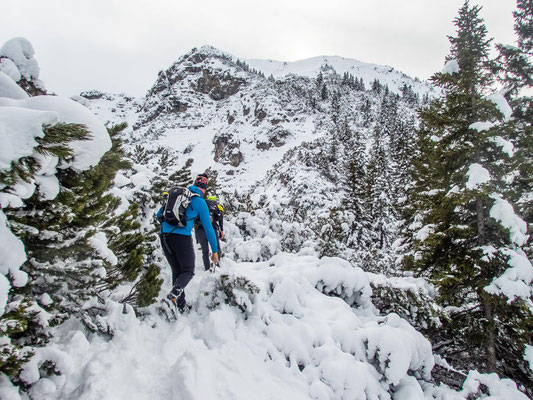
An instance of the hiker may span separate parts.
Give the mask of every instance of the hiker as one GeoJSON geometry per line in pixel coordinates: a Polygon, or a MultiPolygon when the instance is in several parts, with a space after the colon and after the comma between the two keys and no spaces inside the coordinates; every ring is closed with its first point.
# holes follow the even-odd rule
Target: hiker
{"type": "MultiPolygon", "coordinates": [[[[220,250],[220,243],[219,238],[224,241],[223,218],[222,212],[223,208],[216,200],[216,196],[209,196],[206,201],[209,209],[212,224],[216,234],[217,246],[220,250]]],[[[210,268],[209,252],[207,235],[202,223],[198,217],[195,221],[195,232],[196,242],[200,244],[202,251],[202,257],[205,270],[208,271],[210,268]]]]}
{"type": "MultiPolygon", "coordinates": [[[[193,185],[188,188],[194,195],[191,199],[189,204],[185,212],[186,225],[182,227],[172,225],[165,221],[162,222],[161,233],[161,240],[163,251],[171,267],[172,273],[172,281],[173,287],[167,297],[177,308],[181,313],[190,309],[185,300],[185,296],[184,289],[194,275],[195,267],[195,254],[191,231],[195,220],[198,216],[202,224],[212,251],[211,259],[214,263],[218,263],[218,249],[216,235],[212,225],[207,204],[203,197],[207,188],[208,180],[208,176],[205,172],[197,176],[193,185]]],[[[157,213],[158,220],[162,221],[164,206],[157,213]]]]}

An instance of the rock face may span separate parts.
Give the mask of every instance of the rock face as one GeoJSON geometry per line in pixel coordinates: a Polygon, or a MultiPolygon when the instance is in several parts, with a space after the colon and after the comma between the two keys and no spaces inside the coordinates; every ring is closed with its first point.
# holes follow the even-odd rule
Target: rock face
{"type": "Polygon", "coordinates": [[[222,164],[228,164],[234,167],[238,167],[245,158],[240,150],[240,142],[233,139],[229,136],[223,135],[214,138],[213,142],[215,146],[215,150],[214,161],[219,162],[222,164]]]}
{"type": "Polygon", "coordinates": [[[207,69],[202,69],[202,77],[198,79],[195,88],[198,92],[209,95],[210,98],[214,100],[220,100],[227,99],[228,97],[237,93],[240,87],[246,83],[244,79],[237,79],[228,74],[225,74],[221,76],[217,76],[207,69]]]}

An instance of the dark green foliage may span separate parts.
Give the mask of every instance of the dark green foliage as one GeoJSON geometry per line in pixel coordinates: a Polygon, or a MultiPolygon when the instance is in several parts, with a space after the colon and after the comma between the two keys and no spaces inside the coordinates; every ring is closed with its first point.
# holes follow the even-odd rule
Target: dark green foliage
{"type": "Polygon", "coordinates": [[[145,237],[140,230],[140,223],[138,222],[139,204],[132,204],[126,211],[108,220],[104,225],[105,231],[108,237],[108,246],[119,259],[118,265],[108,267],[107,274],[105,280],[109,288],[113,288],[125,281],[134,281],[137,277],[143,266],[143,258],[145,249],[143,245],[145,237]]]}
{"type": "Polygon", "coordinates": [[[337,125],[338,121],[339,122],[341,106],[340,103],[340,93],[337,91],[335,91],[332,96],[331,99],[331,117],[333,124],[337,125]]]}
{"type": "Polygon", "coordinates": [[[251,198],[250,193],[240,193],[236,191],[233,193],[225,193],[224,198],[225,196],[224,213],[225,216],[233,217],[237,215],[241,212],[252,212],[254,208],[251,198]]]}
{"type": "Polygon", "coordinates": [[[341,84],[348,87],[353,90],[360,91],[364,91],[365,89],[364,83],[362,78],[358,79],[354,77],[354,76],[347,72],[346,71],[343,75],[342,82],[341,84]]]}
{"type": "Polygon", "coordinates": [[[531,343],[531,332],[524,328],[531,327],[532,315],[520,298],[509,304],[501,297],[487,293],[485,288],[509,267],[507,249],[515,249],[508,231],[489,215],[497,194],[504,197],[508,192],[506,177],[513,173],[509,157],[495,142],[496,136],[512,141],[512,134],[499,109],[486,97],[493,80],[494,63],[488,57],[490,40],[486,39],[486,29],[479,15],[479,6],[471,7],[467,0],[456,18],[457,35],[449,38],[453,48],[447,60],[456,60],[460,70],[455,73],[437,73],[432,78],[433,83],[445,90],[445,98],[434,101],[420,113],[421,125],[418,134],[418,153],[412,164],[413,185],[408,194],[411,213],[408,225],[412,230],[413,245],[411,254],[404,259],[404,267],[415,270],[435,283],[439,289],[439,302],[450,313],[446,325],[435,337],[448,345],[438,345],[439,352],[450,357],[458,366],[499,373],[527,384],[532,382],[517,372],[525,368],[522,359],[506,349],[523,348],[524,343],[531,343]],[[473,164],[480,165],[490,173],[490,181],[480,186],[468,186],[468,172],[473,164]],[[499,128],[474,129],[472,123],[489,121],[499,128]],[[482,249],[495,248],[495,254],[487,256],[482,249]]]}
{"type": "Polygon", "coordinates": [[[379,94],[382,93],[383,89],[383,85],[381,83],[378,79],[376,79],[372,82],[372,86],[371,90],[374,92],[379,94]]]}
{"type": "Polygon", "coordinates": [[[0,336],[14,339],[0,344],[0,370],[10,378],[16,377],[22,365],[32,357],[33,352],[23,345],[17,343],[16,339],[27,331],[30,324],[34,323],[32,320],[34,316],[27,310],[31,303],[27,300],[13,302],[10,304],[11,310],[2,315],[0,319],[0,336]]]}
{"type": "MultiPolygon", "coordinates": [[[[140,164],[146,164],[149,159],[149,153],[144,147],[140,145],[136,145],[132,154],[131,153],[131,158],[133,162],[140,164]]],[[[167,158],[168,156],[168,150],[164,149],[164,154],[162,154],[162,158],[166,156],[167,158]]]]}
{"type": "Polygon", "coordinates": [[[191,175],[191,171],[190,168],[194,159],[189,158],[183,167],[174,173],[169,176],[169,180],[171,185],[176,186],[181,186],[186,187],[192,184],[193,182],[191,175]]]}
{"type": "Polygon", "coordinates": [[[517,0],[517,10],[513,14],[515,18],[515,30],[518,40],[518,47],[526,54],[531,55],[533,52],[533,2],[530,0],[517,0]]]}
{"type": "Polygon", "coordinates": [[[136,283],[128,295],[122,300],[125,302],[137,305],[139,307],[146,307],[155,302],[160,290],[163,280],[159,278],[160,270],[155,264],[151,264],[136,283]]]}
{"type": "Polygon", "coordinates": [[[323,83],[321,89],[320,94],[321,100],[325,101],[326,99],[327,101],[329,94],[328,96],[328,91],[326,83],[323,83]]]}
{"type": "MultiPolygon", "coordinates": [[[[499,55],[496,60],[496,64],[493,70],[499,81],[506,89],[505,96],[513,110],[513,118],[507,121],[503,129],[510,131],[515,145],[515,153],[512,159],[513,169],[519,172],[513,182],[513,188],[510,195],[517,205],[519,211],[529,226],[529,233],[533,227],[533,198],[528,194],[533,192],[533,99],[530,94],[533,86],[533,64],[531,60],[533,44],[533,0],[518,0],[517,9],[514,13],[515,19],[515,30],[518,41],[518,47],[501,45],[497,45],[499,55]]],[[[531,243],[525,249],[531,258],[533,254],[531,243]]]]}
{"type": "Polygon", "coordinates": [[[418,329],[422,331],[437,330],[441,327],[441,320],[446,318],[442,310],[437,305],[432,297],[422,291],[411,288],[396,287],[390,283],[386,284],[382,284],[371,282],[372,290],[372,302],[383,316],[384,315],[394,312],[418,329]]]}
{"type": "Polygon", "coordinates": [[[334,257],[339,255],[339,243],[344,243],[350,232],[345,232],[342,228],[342,224],[345,223],[346,215],[341,211],[336,208],[332,208],[329,213],[317,219],[317,226],[318,236],[320,243],[320,257],[334,257]]]}
{"type": "MultiPolygon", "coordinates": [[[[34,96],[45,95],[47,94],[46,90],[40,87],[40,85],[36,85],[36,84],[33,80],[29,80],[23,76],[16,82],[18,86],[19,86],[30,96],[34,96]]],[[[0,61],[2,58],[4,57],[0,57],[0,61]]]]}
{"type": "Polygon", "coordinates": [[[205,197],[210,196],[217,196],[218,190],[219,192],[217,181],[218,173],[219,172],[211,168],[208,168],[205,172],[208,174],[209,178],[208,187],[205,194],[205,197]]]}
{"type": "MultiPolygon", "coordinates": [[[[52,283],[54,275],[47,276],[45,280],[39,280],[37,269],[41,267],[46,268],[55,255],[68,253],[63,246],[54,245],[54,251],[46,251],[47,243],[58,243],[58,237],[66,237],[69,232],[54,231],[54,227],[65,228],[67,224],[61,225],[61,221],[66,221],[71,216],[63,205],[39,200],[37,192],[26,203],[23,208],[3,210],[11,223],[11,229],[24,243],[28,259],[22,269],[36,274],[29,274],[31,279],[28,285],[18,288],[12,288],[9,293],[7,311],[0,319],[1,334],[9,339],[9,343],[2,345],[2,370],[7,372],[11,378],[16,377],[22,364],[32,355],[31,347],[42,346],[51,338],[49,332],[39,323],[37,298],[42,293],[53,290],[59,290],[60,286],[52,283]],[[39,283],[46,283],[47,289],[35,290],[39,283]],[[43,262],[36,262],[33,254],[42,256],[43,262]],[[48,233],[39,235],[43,231],[48,233]]],[[[39,144],[36,148],[37,153],[44,155],[55,155],[62,161],[68,162],[73,157],[68,145],[71,141],[89,139],[88,131],[83,125],[61,123],[56,125],[43,127],[44,137],[38,139],[39,144]]],[[[10,192],[10,186],[20,180],[29,181],[41,167],[39,160],[32,157],[25,157],[12,165],[12,169],[1,176],[1,183],[6,186],[1,191],[10,192]]],[[[67,317],[61,313],[53,314],[48,322],[52,327],[67,317]]]]}
{"type": "MultiPolygon", "coordinates": [[[[105,315],[104,308],[97,305],[104,302],[103,292],[109,293],[120,284],[137,281],[138,292],[132,295],[144,305],[154,300],[162,283],[157,278],[158,269],[151,266],[142,274],[150,247],[146,243],[151,239],[141,232],[139,221],[139,205],[134,203],[124,213],[117,213],[120,200],[109,193],[118,170],[131,168],[131,164],[125,160],[119,135],[126,125],[122,124],[108,129],[112,142],[112,148],[104,155],[96,166],[84,171],[78,171],[69,168],[61,169],[56,173],[60,186],[60,193],[52,200],[42,200],[37,192],[19,209],[6,209],[5,213],[10,220],[12,231],[23,241],[28,260],[21,268],[30,277],[28,285],[10,290],[9,311],[0,318],[0,326],[16,327],[3,332],[11,339],[10,347],[2,349],[4,354],[3,361],[15,377],[21,364],[30,354],[23,354],[18,350],[20,346],[39,347],[45,345],[50,338],[50,330],[37,322],[37,310],[42,308],[47,311],[49,327],[53,327],[72,316],[77,316],[91,329],[109,331],[109,327],[101,322],[105,315]],[[107,234],[107,244],[117,257],[117,263],[102,258],[95,250],[91,242],[95,235],[102,232],[107,234]],[[52,302],[46,305],[39,305],[37,300],[43,296],[51,298],[52,302]],[[82,305],[90,300],[94,306],[82,309],[82,305]]],[[[59,124],[44,128],[45,136],[39,142],[38,153],[57,155],[62,163],[71,161],[72,153],[68,146],[69,141],[89,138],[86,128],[73,124],[59,124]]],[[[30,177],[39,166],[28,168],[32,161],[28,159],[14,179],[21,179],[25,173],[30,177]]]]}

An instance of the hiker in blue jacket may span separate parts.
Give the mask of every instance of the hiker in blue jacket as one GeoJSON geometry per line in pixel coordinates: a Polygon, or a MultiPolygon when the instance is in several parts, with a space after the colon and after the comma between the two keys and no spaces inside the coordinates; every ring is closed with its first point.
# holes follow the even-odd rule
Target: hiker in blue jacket
{"type": "MultiPolygon", "coordinates": [[[[208,207],[203,197],[207,188],[208,180],[208,176],[205,172],[197,176],[194,184],[188,188],[190,191],[199,195],[192,197],[189,205],[186,210],[186,226],[182,227],[178,227],[163,221],[161,229],[161,240],[163,251],[171,267],[172,273],[172,281],[173,287],[167,298],[174,303],[180,312],[187,311],[190,307],[186,304],[184,289],[194,275],[195,267],[195,254],[191,231],[193,227],[195,218],[199,218],[205,230],[212,252],[211,260],[216,264],[218,261],[218,251],[216,235],[212,225],[208,207]]],[[[162,217],[164,206],[157,213],[158,218],[162,217]]]]}

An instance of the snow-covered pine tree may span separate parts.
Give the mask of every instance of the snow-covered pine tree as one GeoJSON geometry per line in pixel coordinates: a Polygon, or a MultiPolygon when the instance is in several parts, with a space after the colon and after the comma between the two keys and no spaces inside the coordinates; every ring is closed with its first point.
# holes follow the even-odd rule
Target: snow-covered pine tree
{"type": "MultiPolygon", "coordinates": [[[[502,129],[509,131],[514,147],[514,154],[512,158],[513,170],[519,171],[513,181],[511,196],[516,203],[521,214],[529,226],[529,233],[533,228],[533,117],[533,98],[530,94],[533,86],[533,64],[530,59],[533,55],[533,0],[517,0],[517,9],[514,13],[515,21],[515,32],[517,36],[518,47],[498,44],[497,48],[499,52],[495,71],[504,87],[503,93],[513,112],[512,117],[506,120],[502,129]]],[[[533,257],[533,249],[530,241],[529,245],[525,248],[530,258],[533,257]]]]}
{"type": "Polygon", "coordinates": [[[514,263],[521,262],[523,267],[531,266],[520,249],[525,240],[525,233],[505,196],[508,191],[505,178],[512,172],[508,170],[509,156],[501,147],[502,140],[507,142],[506,133],[494,128],[504,119],[501,109],[487,97],[493,81],[488,53],[490,46],[485,25],[479,15],[480,6],[472,6],[466,1],[454,22],[457,28],[457,36],[450,37],[451,49],[444,72],[433,75],[432,82],[444,90],[445,96],[432,102],[428,108],[422,110],[419,134],[420,153],[414,164],[414,186],[410,194],[411,207],[416,210],[411,219],[413,253],[404,259],[406,267],[416,270],[429,279],[439,288],[441,304],[447,307],[448,319],[444,327],[432,333],[437,348],[452,364],[468,369],[477,369],[499,373],[517,380],[531,387],[531,378],[520,372],[527,371],[523,359],[524,344],[531,340],[532,322],[531,299],[507,292],[499,286],[502,274],[514,263]],[[511,218],[517,225],[505,224],[504,218],[511,218]]]}
{"type": "MultiPolygon", "coordinates": [[[[108,265],[106,275],[100,286],[106,289],[113,289],[126,282],[135,282],[128,295],[121,299],[122,302],[127,302],[133,305],[142,307],[153,303],[159,292],[162,282],[158,277],[160,270],[153,262],[153,243],[156,239],[152,230],[142,230],[142,222],[146,214],[143,210],[143,204],[134,200],[125,211],[113,215],[101,226],[108,239],[108,246],[117,259],[117,264],[108,265]]],[[[112,149],[102,159],[101,164],[106,165],[110,168],[130,169],[132,166],[130,162],[126,162],[120,134],[126,128],[126,124],[120,124],[108,129],[113,145],[112,149]],[[114,161],[108,161],[108,157],[114,161]]]]}
{"type": "Polygon", "coordinates": [[[368,214],[371,223],[369,230],[370,241],[369,241],[363,268],[372,272],[379,272],[383,273],[391,269],[392,261],[389,250],[394,233],[394,217],[391,197],[392,191],[390,183],[390,167],[388,158],[386,154],[384,145],[383,134],[380,127],[376,126],[374,133],[374,142],[367,168],[365,179],[365,209],[368,214]]]}
{"type": "MultiPolygon", "coordinates": [[[[46,315],[42,307],[46,307],[49,303],[49,296],[36,296],[28,286],[18,284],[12,275],[10,279],[12,288],[9,292],[5,313],[0,316],[0,337],[5,337],[0,346],[0,370],[12,379],[17,377],[22,364],[32,356],[34,347],[44,345],[51,337],[46,325],[55,323],[54,319],[43,322],[41,316],[46,315]]],[[[73,153],[68,144],[73,141],[88,139],[88,133],[86,128],[78,124],[59,123],[55,125],[43,126],[44,137],[35,139],[40,144],[35,148],[33,156],[24,157],[12,163],[11,169],[0,171],[0,191],[7,194],[11,193],[14,187],[22,182],[34,182],[35,175],[44,165],[47,157],[56,157],[60,160],[67,160],[71,158],[73,153]]],[[[26,218],[20,209],[3,208],[4,213],[12,220],[10,224],[11,230],[18,233],[23,237],[34,236],[39,227],[47,229],[47,218],[41,209],[27,205],[32,210],[26,218]],[[27,219],[29,223],[23,223],[27,219]]],[[[33,197],[33,202],[37,202],[39,195],[38,191],[33,197]]]]}
{"type": "Polygon", "coordinates": [[[128,281],[134,283],[127,294],[118,300],[139,307],[145,307],[153,303],[158,295],[161,287],[160,268],[156,266],[156,262],[160,256],[158,235],[159,223],[155,220],[154,215],[163,204],[164,192],[173,187],[186,187],[192,183],[190,167],[193,160],[189,158],[183,167],[175,170],[176,157],[167,149],[158,148],[150,152],[136,147],[133,153],[128,156],[134,161],[133,168],[120,171],[127,176],[146,173],[145,167],[137,162],[152,163],[156,165],[154,173],[149,173],[149,182],[138,187],[132,182],[125,185],[120,189],[129,193],[127,197],[130,205],[126,211],[117,215],[107,223],[105,228],[111,238],[109,242],[109,248],[117,254],[118,259],[122,262],[121,277],[126,270],[130,279],[118,281],[112,280],[118,284],[128,281]],[[112,233],[118,229],[122,232],[122,236],[117,236],[112,233]]]}
{"type": "MultiPolygon", "coordinates": [[[[74,314],[81,315],[91,329],[99,328],[93,321],[104,309],[98,300],[101,292],[111,290],[126,281],[135,281],[142,268],[146,237],[138,230],[138,224],[132,220],[136,213],[135,205],[122,215],[114,215],[120,200],[108,192],[118,170],[131,167],[124,159],[118,134],[126,125],[122,125],[108,130],[114,145],[101,159],[97,165],[85,171],[77,171],[73,169],[63,169],[56,174],[61,188],[58,196],[51,200],[43,200],[36,195],[27,200],[24,208],[6,212],[13,222],[13,231],[23,240],[29,260],[22,268],[31,277],[31,284],[23,289],[31,291],[30,298],[46,298],[46,309],[55,325],[74,314]],[[93,302],[91,307],[86,306],[89,300],[93,302]],[[117,251],[112,253],[105,248],[117,251]]],[[[64,125],[53,140],[68,144],[69,125],[64,125]]],[[[74,126],[71,129],[86,132],[82,127],[74,126]]]]}
{"type": "Polygon", "coordinates": [[[193,178],[192,176],[191,167],[194,159],[188,158],[184,166],[174,173],[169,176],[169,184],[176,186],[180,186],[187,187],[193,183],[193,178]]]}

